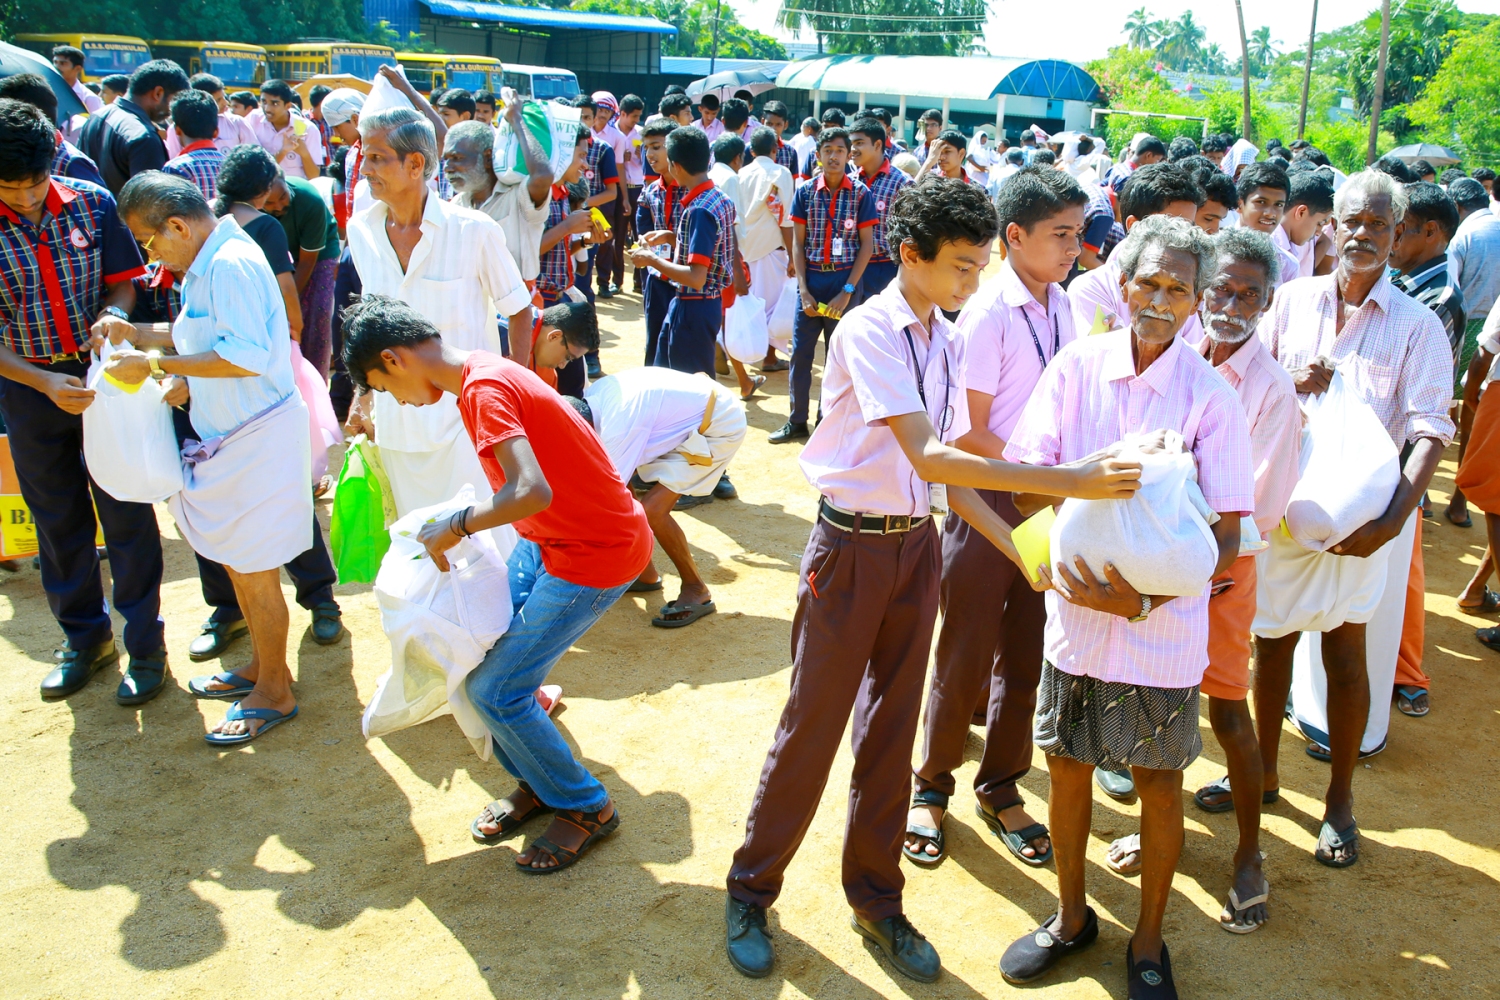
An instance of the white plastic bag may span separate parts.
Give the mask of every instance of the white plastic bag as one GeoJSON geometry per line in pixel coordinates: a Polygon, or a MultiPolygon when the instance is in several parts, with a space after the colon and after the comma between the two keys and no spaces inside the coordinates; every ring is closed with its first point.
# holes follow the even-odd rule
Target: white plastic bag
{"type": "Polygon", "coordinates": [[[764,360],[768,346],[768,327],[763,299],[747,294],[737,297],[724,316],[722,337],[726,354],[743,364],[757,364],[764,360]]]}
{"type": "Polygon", "coordinates": [[[1299,481],[1292,493],[1284,518],[1291,538],[1309,550],[1322,552],[1345,539],[1354,531],[1385,512],[1401,478],[1398,450],[1373,410],[1349,386],[1340,372],[1335,371],[1328,390],[1320,396],[1310,396],[1302,406],[1308,418],[1304,432],[1299,481]]]}
{"type": "Polygon", "coordinates": [[[506,630],[513,616],[506,561],[517,540],[513,529],[508,526],[475,533],[447,552],[451,571],[443,572],[436,566],[416,536],[423,525],[474,503],[473,486],[466,485],[452,501],[410,512],[390,526],[391,542],[375,582],[375,593],[381,612],[382,626],[391,643],[392,667],[377,681],[377,689],[362,717],[365,738],[375,738],[451,712],[481,760],[492,757],[490,732],[468,699],[463,681],[506,630]]]}
{"type": "Polygon", "coordinates": [[[1207,505],[1196,482],[1196,464],[1179,433],[1167,432],[1164,451],[1142,452],[1137,445],[1141,434],[1125,437],[1120,457],[1137,458],[1142,462],[1141,488],[1129,499],[1065,500],[1050,531],[1052,567],[1064,565],[1074,572],[1073,557],[1082,556],[1092,571],[1102,579],[1105,562],[1113,563],[1122,576],[1142,594],[1169,596],[1203,596],[1218,561],[1218,545],[1209,524],[1219,518],[1207,505]]]}
{"type": "Polygon", "coordinates": [[[172,423],[170,407],[164,402],[165,389],[154,379],[148,378],[132,393],[104,378],[103,366],[116,352],[133,349],[127,341],[115,347],[105,343],[100,356],[91,363],[86,385],[95,392],[94,400],[82,415],[84,460],[92,477],[107,494],[123,502],[153,503],[163,501],[183,488],[182,462],[172,423]]]}
{"type": "Polygon", "coordinates": [[[789,350],[794,331],[795,317],[800,308],[800,292],[796,280],[788,280],[785,284],[770,316],[768,324],[768,344],[784,354],[789,350]]]}

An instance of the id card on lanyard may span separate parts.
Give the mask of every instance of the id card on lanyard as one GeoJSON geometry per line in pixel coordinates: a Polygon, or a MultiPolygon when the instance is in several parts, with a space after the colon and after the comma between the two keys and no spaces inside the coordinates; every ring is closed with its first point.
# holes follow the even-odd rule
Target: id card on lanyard
{"type": "MultiPolygon", "coordinates": [[[[1044,352],[1034,327],[1026,311],[1022,309],[1021,314],[1027,325],[1042,369],[1046,368],[1050,359],[1044,352]]],[[[1053,335],[1051,358],[1055,358],[1060,348],[1060,336],[1057,317],[1054,313],[1053,320],[1053,335]]]]}
{"type": "MultiPolygon", "coordinates": [[[[835,236],[836,232],[842,234],[846,228],[853,228],[845,225],[845,221],[853,223],[853,213],[846,221],[840,218],[838,210],[844,188],[842,184],[838,189],[828,189],[830,198],[828,227],[825,239],[825,264],[836,263],[838,258],[842,257],[845,251],[845,241],[843,235],[835,236]]],[[[856,193],[850,188],[851,202],[856,202],[856,193]]],[[[857,203],[853,210],[857,213],[857,203]]]]}
{"type": "MultiPolygon", "coordinates": [[[[940,412],[936,426],[940,440],[950,427],[952,421],[951,394],[951,372],[945,347],[940,349],[942,353],[945,380],[944,387],[944,405],[940,412]]],[[[917,390],[925,413],[931,418],[925,393],[923,373],[916,356],[914,341],[909,327],[902,330],[908,342],[917,390]]],[[[946,514],[949,510],[945,483],[928,483],[929,509],[930,514],[946,514]]]]}

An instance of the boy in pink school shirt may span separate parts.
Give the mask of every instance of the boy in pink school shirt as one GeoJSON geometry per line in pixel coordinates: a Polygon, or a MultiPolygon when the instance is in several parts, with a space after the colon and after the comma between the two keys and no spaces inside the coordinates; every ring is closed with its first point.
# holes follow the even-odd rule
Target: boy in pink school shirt
{"type": "MultiPolygon", "coordinates": [[[[1045,605],[1017,565],[964,518],[954,513],[944,520],[941,602],[944,615],[926,713],[923,754],[909,816],[904,855],[916,864],[934,865],[944,857],[943,820],[956,785],[953,773],[962,763],[971,721],[986,724],[985,749],[974,782],[977,813],[1021,862],[1038,867],[1052,858],[1047,828],[1028,814],[1017,784],[1029,771],[1032,755],[1031,722],[1042,663],[1045,605]]],[[[1046,366],[1076,336],[1067,297],[1061,285],[1079,254],[1088,197],[1074,178],[1061,171],[1032,167],[1013,175],[994,200],[1007,253],[999,272],[965,306],[956,323],[964,347],[966,392],[971,428],[956,444],[962,450],[997,461],[1046,366]]],[[[1009,492],[977,490],[978,499],[1008,524],[1021,523],[1009,492]]]]}
{"type": "Polygon", "coordinates": [[[899,250],[900,272],[888,289],[851,311],[831,345],[825,377],[826,416],[800,456],[804,473],[821,495],[819,514],[803,557],[793,629],[791,689],[727,881],[726,948],[733,967],[750,978],[769,975],[775,958],[766,930],[766,910],[779,895],[785,871],[810,825],[851,710],[855,761],[843,863],[844,885],[855,931],[875,944],[904,976],[930,983],[941,973],[937,952],[903,915],[900,839],[918,705],[938,603],[940,545],[931,514],[948,503],[1014,559],[1008,526],[972,489],[1022,490],[1040,474],[1073,496],[1125,496],[1138,486],[1139,466],[1108,459],[1053,470],[1023,469],[956,450],[950,443],[969,430],[962,349],[941,311],[957,309],[975,292],[997,230],[995,212],[981,190],[961,182],[933,180],[903,191],[888,219],[891,244],[899,250]]]}

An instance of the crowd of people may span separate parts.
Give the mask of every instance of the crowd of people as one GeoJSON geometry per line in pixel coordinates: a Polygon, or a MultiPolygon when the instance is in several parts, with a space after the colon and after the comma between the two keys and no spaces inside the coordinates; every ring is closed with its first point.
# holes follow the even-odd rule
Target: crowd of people
{"type": "MultiPolygon", "coordinates": [[[[670,90],[649,118],[639,96],[582,96],[572,157],[556,174],[514,94],[417,93],[397,70],[380,73],[411,105],[363,113],[358,90],[312,91],[308,105],[282,80],[242,94],[158,59],[63,123],[47,82],[27,74],[0,80],[0,405],[21,490],[38,528],[41,580],[65,641],[41,694],[68,698],[119,660],[94,537],[101,526],[128,661],[116,700],[140,706],[170,685],[160,595],[164,560],[156,511],[100,490],[80,458],[91,361],[120,386],[159,380],[182,446],[185,486],[167,502],[213,610],[188,655],[211,661],[248,634],[249,662],[188,681],[192,694],[234,702],[205,738],[219,748],[245,744],[297,716],[279,574],[285,566],[321,644],[344,636],[315,499],[332,488],[296,371],[307,363],[353,433],[376,442],[396,515],[442,504],[472,485],[482,500],[425,524],[419,537],[438,567],[465,536],[510,524],[520,537],[508,564],[514,619],[465,684],[517,789],[482,809],[470,833],[491,844],[546,815],[550,823],[515,859],[522,874],[550,874],[575,864],[622,822],[609,794],[549,721],[548,672],[622,594],[663,590],[652,552],[659,541],[681,584],[651,624],[681,629],[717,609],[673,512],[737,494],[727,470],[749,431],[744,403],[787,371],[791,413],[770,443],[804,442],[799,465],[820,499],[799,575],[789,695],[726,878],[726,954],[740,974],[765,977],[776,963],[766,917],[811,822],[851,713],[854,759],[842,869],[852,926],[906,976],[929,983],[941,974],[937,948],[905,918],[903,858],[920,872],[950,853],[944,830],[971,725],[984,727],[974,810],[1020,864],[1057,867],[1057,912],[999,957],[1008,982],[1036,981],[1098,937],[1084,879],[1093,790],[1141,801],[1141,830],[1110,845],[1109,867],[1140,876],[1141,907],[1125,954],[1132,998],[1178,995],[1162,924],[1183,839],[1182,771],[1201,754],[1200,695],[1229,773],[1192,795],[1202,811],[1235,811],[1239,829],[1220,926],[1248,935],[1272,915],[1259,838],[1261,808],[1279,798],[1279,739],[1288,713],[1330,772],[1315,860],[1338,869],[1360,860],[1352,781],[1358,760],[1386,747],[1391,709],[1424,717],[1422,524],[1428,484],[1449,441],[1464,441],[1456,493],[1442,516],[1464,528],[1478,506],[1493,542],[1500,519],[1500,397],[1483,392],[1500,345],[1492,172],[1433,178],[1395,159],[1347,177],[1305,142],[1261,152],[1242,137],[1135,138],[1115,163],[1096,136],[969,138],[929,110],[909,150],[882,108],[795,122],[781,101],[687,96],[670,90]],[[1386,571],[1314,635],[1268,611],[1263,579],[1288,555],[1274,541],[1303,470],[1304,406],[1337,379],[1372,411],[1400,456],[1401,478],[1383,511],[1330,550],[1386,571]],[[1070,499],[1128,501],[1142,485],[1143,454],[1189,454],[1217,558],[1190,595],[1141,593],[1111,561],[1027,561],[1011,534],[1025,519],[1070,499]],[[787,359],[770,346],[753,375],[721,349],[725,310],[753,294],[770,314],[793,282],[797,305],[787,359]],[[640,295],[644,366],[603,374],[595,299],[640,295]],[[1019,791],[1039,747],[1051,777],[1045,814],[1019,791]],[[495,170],[496,122],[509,122],[525,169],[495,170]],[[1321,695],[1288,699],[1295,669],[1321,670],[1321,695]],[[820,340],[825,355],[816,411],[812,376],[820,340]]],[[[1459,606],[1495,610],[1493,543],[1459,606]]],[[[82,54],[61,46],[53,58],[75,88],[82,54]]]]}

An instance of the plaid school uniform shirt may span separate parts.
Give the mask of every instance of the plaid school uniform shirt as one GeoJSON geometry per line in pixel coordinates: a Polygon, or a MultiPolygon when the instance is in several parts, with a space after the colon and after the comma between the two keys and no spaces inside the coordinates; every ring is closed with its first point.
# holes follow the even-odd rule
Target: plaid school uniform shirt
{"type": "Polygon", "coordinates": [[[587,154],[585,177],[588,183],[590,197],[602,193],[606,185],[618,183],[618,170],[613,149],[609,144],[596,136],[591,138],[587,154]]]}
{"type": "Polygon", "coordinates": [[[799,158],[796,148],[778,138],[778,145],[775,157],[775,162],[787,168],[795,177],[799,172],[799,158]]]}
{"type": "Polygon", "coordinates": [[[179,156],[167,162],[162,168],[163,172],[188,180],[196,185],[210,204],[217,198],[217,178],[223,163],[224,153],[216,147],[214,139],[196,141],[184,148],[179,156]]]}
{"type": "Polygon", "coordinates": [[[674,282],[680,298],[720,298],[733,283],[732,267],[736,249],[735,227],[736,215],[732,200],[708,180],[683,195],[674,229],[676,240],[674,262],[686,266],[699,263],[707,265],[708,271],[703,288],[696,290],[674,282]]]}
{"type": "Polygon", "coordinates": [[[821,175],[800,185],[793,198],[792,220],[806,227],[804,250],[808,263],[835,269],[852,267],[859,251],[858,230],[877,225],[878,219],[874,199],[865,185],[845,174],[837,188],[829,189],[826,175],[821,175]]]}
{"type": "Polygon", "coordinates": [[[0,334],[0,341],[24,358],[41,360],[86,349],[91,324],[97,319],[106,285],[129,280],[146,272],[137,242],[117,213],[115,198],[105,189],[88,182],[51,177],[40,224],[33,224],[0,202],[0,334]]]}
{"type": "Polygon", "coordinates": [[[641,233],[664,230],[675,230],[675,222],[679,212],[684,192],[681,186],[667,183],[665,179],[659,177],[643,189],[637,203],[637,229],[641,233]]]}
{"type": "Polygon", "coordinates": [[[871,262],[892,260],[885,229],[885,220],[898,193],[914,182],[901,170],[892,169],[888,159],[873,177],[865,181],[874,204],[877,219],[873,231],[873,246],[871,262]]]}
{"type": "MultiPolygon", "coordinates": [[[[537,286],[550,305],[556,303],[573,283],[574,273],[569,239],[565,236],[541,256],[537,286]]],[[[555,183],[552,188],[552,197],[547,218],[543,225],[543,233],[563,222],[569,213],[569,200],[567,187],[555,183]]]]}

